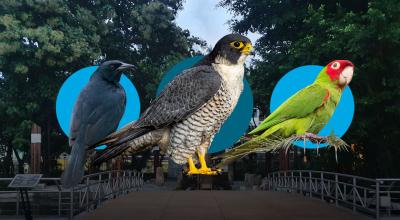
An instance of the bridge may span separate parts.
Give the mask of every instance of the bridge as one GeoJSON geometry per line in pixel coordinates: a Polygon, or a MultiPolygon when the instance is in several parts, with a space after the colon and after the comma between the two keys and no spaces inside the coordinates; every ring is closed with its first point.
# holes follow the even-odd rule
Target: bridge
{"type": "MultiPolygon", "coordinates": [[[[33,200],[32,207],[34,219],[50,216],[54,219],[110,219],[114,218],[123,219],[208,219],[327,219],[400,219],[400,179],[374,179],[328,172],[296,170],[298,171],[275,172],[268,175],[263,180],[259,190],[221,191],[185,191],[167,190],[160,188],[149,188],[143,182],[143,174],[130,171],[112,171],[88,175],[84,179],[81,185],[70,190],[61,189],[59,178],[41,178],[42,188],[38,187],[29,191],[29,197],[33,200]]],[[[0,218],[14,219],[23,218],[23,213],[17,191],[0,191],[0,218]]],[[[0,184],[4,185],[12,178],[0,178],[0,184]]]]}

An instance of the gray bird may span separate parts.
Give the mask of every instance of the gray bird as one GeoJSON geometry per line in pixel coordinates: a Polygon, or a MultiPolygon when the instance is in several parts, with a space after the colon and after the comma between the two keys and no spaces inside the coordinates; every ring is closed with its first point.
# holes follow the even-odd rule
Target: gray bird
{"type": "Polygon", "coordinates": [[[125,110],[126,100],[125,92],[119,82],[123,70],[134,66],[117,60],[103,62],[96,70],[91,77],[89,82],[81,92],[74,106],[71,120],[69,144],[72,148],[67,167],[64,171],[61,180],[64,188],[69,188],[78,184],[81,180],[84,173],[84,166],[86,159],[86,150],[91,146],[98,142],[116,130],[120,120],[125,110]]]}
{"type": "Polygon", "coordinates": [[[184,71],[172,80],[158,97],[151,103],[149,108],[142,114],[141,118],[109,136],[98,144],[105,144],[109,145],[93,162],[97,165],[120,154],[128,149],[132,152],[138,152],[158,145],[163,153],[169,156],[175,162],[179,164],[189,163],[189,174],[217,174],[206,166],[205,155],[214,137],[224,122],[232,112],[236,105],[243,88],[244,63],[252,47],[250,40],[246,37],[238,34],[228,34],[218,41],[211,53],[206,56],[194,67],[184,71]],[[200,164],[200,169],[195,168],[194,160],[198,160],[200,164]]]}

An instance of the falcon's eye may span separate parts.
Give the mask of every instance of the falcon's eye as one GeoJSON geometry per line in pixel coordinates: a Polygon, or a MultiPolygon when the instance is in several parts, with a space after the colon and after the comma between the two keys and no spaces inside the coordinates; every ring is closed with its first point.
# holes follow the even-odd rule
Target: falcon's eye
{"type": "Polygon", "coordinates": [[[238,41],[234,41],[229,44],[235,48],[238,48],[239,49],[243,47],[244,46],[243,42],[238,41]]]}
{"type": "Polygon", "coordinates": [[[338,62],[334,62],[331,66],[332,69],[336,69],[335,70],[340,68],[340,63],[338,62]]]}

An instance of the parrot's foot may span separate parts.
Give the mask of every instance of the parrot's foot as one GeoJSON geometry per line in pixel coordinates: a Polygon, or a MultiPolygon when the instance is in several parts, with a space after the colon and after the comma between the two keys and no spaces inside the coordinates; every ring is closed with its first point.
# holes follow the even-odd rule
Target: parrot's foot
{"type": "Polygon", "coordinates": [[[318,142],[322,143],[320,142],[325,142],[323,143],[327,142],[327,141],[326,137],[322,137],[312,133],[305,133],[303,137],[305,140],[309,140],[314,143],[318,142]]]}
{"type": "Polygon", "coordinates": [[[332,133],[331,135],[327,136],[319,136],[315,134],[311,133],[306,133],[303,135],[295,135],[286,139],[290,140],[290,142],[286,140],[286,143],[290,143],[294,141],[303,140],[304,142],[309,141],[318,145],[317,150],[318,150],[320,144],[326,144],[333,148],[337,151],[338,150],[348,150],[349,145],[344,141],[341,138],[337,137],[332,133]]]}

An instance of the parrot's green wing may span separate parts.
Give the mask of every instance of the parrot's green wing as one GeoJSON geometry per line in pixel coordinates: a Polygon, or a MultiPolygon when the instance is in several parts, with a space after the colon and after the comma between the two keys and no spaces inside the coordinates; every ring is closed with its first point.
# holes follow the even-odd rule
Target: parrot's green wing
{"type": "Polygon", "coordinates": [[[289,119],[296,118],[301,118],[305,117],[313,112],[326,102],[330,95],[329,90],[325,88],[318,84],[312,84],[299,91],[293,95],[289,98],[282,104],[272,113],[256,128],[249,133],[249,135],[257,134],[268,129],[273,126],[289,119]]]}

